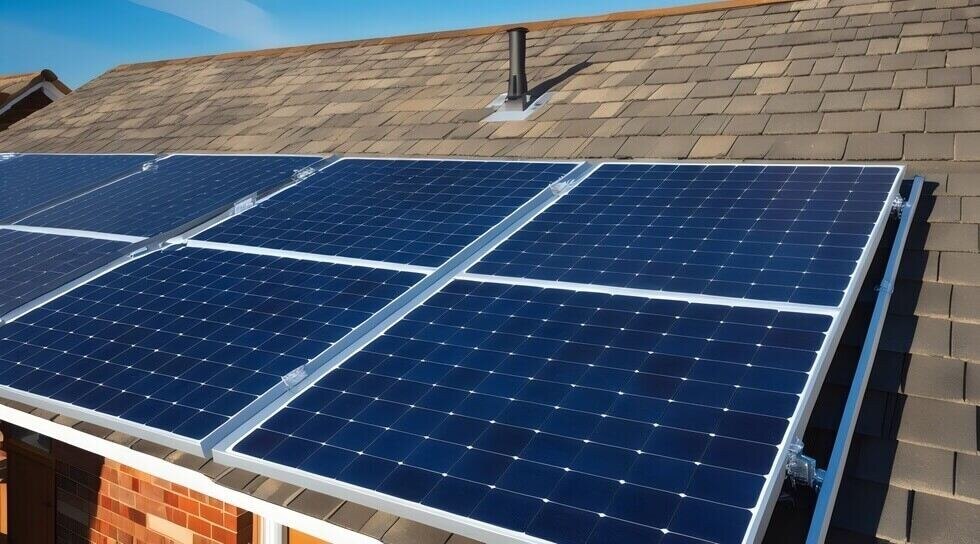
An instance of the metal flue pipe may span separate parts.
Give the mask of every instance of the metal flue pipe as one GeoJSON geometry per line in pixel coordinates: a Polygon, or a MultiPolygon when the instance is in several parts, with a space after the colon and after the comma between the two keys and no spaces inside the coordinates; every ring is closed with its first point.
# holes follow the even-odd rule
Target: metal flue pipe
{"type": "Polygon", "coordinates": [[[526,101],[528,92],[528,85],[525,67],[526,51],[526,35],[529,29],[522,27],[516,27],[508,30],[509,49],[510,57],[510,71],[507,96],[507,101],[516,100],[526,101]]]}

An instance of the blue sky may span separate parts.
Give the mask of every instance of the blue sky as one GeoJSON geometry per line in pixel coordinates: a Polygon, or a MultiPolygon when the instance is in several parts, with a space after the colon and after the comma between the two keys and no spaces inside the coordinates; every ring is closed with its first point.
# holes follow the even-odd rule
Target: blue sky
{"type": "Polygon", "coordinates": [[[0,0],[0,74],[27,72],[50,67],[68,84],[75,88],[118,64],[212,53],[403,34],[602,13],[686,3],[690,0],[465,0],[458,1],[434,0],[117,0],[0,0]]]}

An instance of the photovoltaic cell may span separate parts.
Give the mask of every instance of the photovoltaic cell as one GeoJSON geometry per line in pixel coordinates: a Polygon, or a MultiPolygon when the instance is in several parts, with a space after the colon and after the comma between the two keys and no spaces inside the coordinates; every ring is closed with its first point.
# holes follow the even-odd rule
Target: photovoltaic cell
{"type": "Polygon", "coordinates": [[[0,312],[11,310],[112,260],[127,243],[123,242],[16,231],[0,229],[0,312]]]}
{"type": "Polygon", "coordinates": [[[808,378],[831,323],[830,316],[456,280],[280,409],[232,448],[237,453],[560,544],[626,542],[738,542],[742,540],[808,378]]]}
{"type": "Polygon", "coordinates": [[[900,172],[896,167],[854,166],[761,166],[655,164],[605,164],[470,269],[474,273],[741,298],[835,306],[840,303],[900,172]]]}
{"type": "Polygon", "coordinates": [[[43,205],[111,180],[137,169],[142,164],[152,159],[152,155],[68,155],[24,154],[0,162],[0,220],[22,214],[43,205]]]}
{"type": "Polygon", "coordinates": [[[0,328],[0,385],[193,439],[202,439],[279,381],[288,372],[306,363],[422,278],[416,274],[200,249],[181,249],[156,252],[107,273],[0,328]]]}
{"type": "Polygon", "coordinates": [[[494,162],[448,160],[344,159],[258,206],[196,236],[200,240],[415,265],[437,267],[577,165],[566,163],[494,162]]]}
{"type": "Polygon", "coordinates": [[[139,236],[152,236],[167,232],[205,215],[231,205],[237,200],[287,181],[294,172],[318,161],[318,157],[217,155],[177,155],[156,162],[153,168],[31,216],[19,222],[27,225],[73,229],[139,236]]]}

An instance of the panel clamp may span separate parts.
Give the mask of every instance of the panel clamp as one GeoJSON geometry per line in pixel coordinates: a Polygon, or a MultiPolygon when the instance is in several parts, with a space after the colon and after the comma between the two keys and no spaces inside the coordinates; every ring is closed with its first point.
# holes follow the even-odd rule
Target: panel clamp
{"type": "Polygon", "coordinates": [[[232,216],[236,216],[247,211],[252,208],[256,206],[257,202],[257,195],[254,193],[236,202],[235,203],[232,210],[232,216]]]}
{"type": "Polygon", "coordinates": [[[13,159],[20,155],[16,154],[18,153],[0,153],[0,162],[13,159]]]}
{"type": "Polygon", "coordinates": [[[891,213],[895,214],[899,219],[901,218],[906,209],[908,205],[907,201],[901,195],[896,195],[891,204],[891,213]]]}
{"type": "Polygon", "coordinates": [[[150,161],[146,162],[141,165],[141,172],[156,172],[158,169],[157,160],[155,159],[150,161]]]}
{"type": "Polygon", "coordinates": [[[557,181],[549,184],[549,188],[554,195],[559,196],[563,194],[568,191],[570,184],[568,181],[557,181]]]}
{"type": "Polygon", "coordinates": [[[291,389],[302,382],[307,378],[308,374],[305,368],[305,364],[291,371],[282,377],[282,382],[290,389],[291,389]]]}
{"type": "Polygon", "coordinates": [[[803,442],[798,438],[794,438],[793,442],[788,447],[789,453],[786,466],[786,475],[794,485],[810,487],[818,492],[825,476],[825,470],[816,468],[816,459],[803,454],[803,442]]]}
{"type": "Polygon", "coordinates": [[[294,182],[300,182],[310,177],[316,173],[317,169],[313,168],[312,165],[304,168],[295,170],[290,179],[294,182]]]}
{"type": "Polygon", "coordinates": [[[887,280],[884,280],[877,286],[876,291],[884,293],[890,296],[894,291],[894,287],[893,283],[887,280]]]}

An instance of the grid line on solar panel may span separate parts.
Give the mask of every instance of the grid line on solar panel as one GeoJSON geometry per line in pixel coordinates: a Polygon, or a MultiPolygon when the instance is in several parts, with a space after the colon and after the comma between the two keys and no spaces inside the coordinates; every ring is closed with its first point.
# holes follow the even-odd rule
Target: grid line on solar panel
{"type": "Polygon", "coordinates": [[[48,203],[98,185],[135,170],[143,163],[152,159],[152,155],[67,155],[25,154],[0,162],[0,207],[0,219],[14,217],[48,203]]]}
{"type": "Polygon", "coordinates": [[[614,534],[660,540],[667,533],[718,542],[741,542],[813,365],[824,346],[830,316],[456,280],[292,400],[234,446],[234,452],[561,544],[575,542],[609,542],[614,534]]]}
{"type": "Polygon", "coordinates": [[[124,242],[34,233],[0,229],[0,312],[11,309],[67,282],[97,265],[107,262],[128,244],[124,242]]]}
{"type": "Polygon", "coordinates": [[[0,385],[148,427],[197,440],[205,437],[296,368],[302,366],[421,279],[415,274],[199,249],[161,250],[109,272],[0,328],[0,385]]]}
{"type": "Polygon", "coordinates": [[[319,161],[320,157],[223,155],[175,155],[157,161],[152,168],[33,215],[18,223],[30,225],[143,236],[152,236],[170,231],[202,216],[233,204],[236,200],[288,181],[295,171],[319,161]]]}
{"type": "Polygon", "coordinates": [[[573,170],[576,164],[566,163],[396,159],[343,159],[245,213],[232,218],[196,236],[199,240],[432,267],[439,266],[554,182],[573,170]]]}
{"type": "Polygon", "coordinates": [[[840,305],[858,264],[897,186],[899,167],[642,164],[606,163],[468,270],[472,273],[752,299],[834,306],[840,305]]]}

